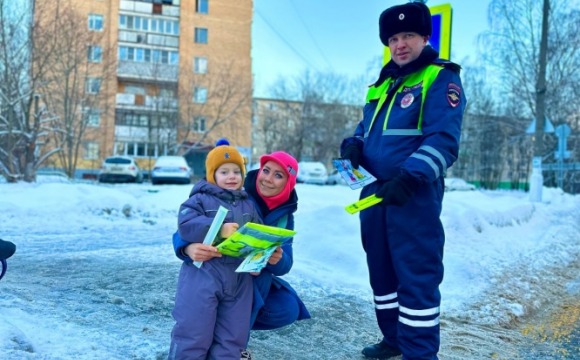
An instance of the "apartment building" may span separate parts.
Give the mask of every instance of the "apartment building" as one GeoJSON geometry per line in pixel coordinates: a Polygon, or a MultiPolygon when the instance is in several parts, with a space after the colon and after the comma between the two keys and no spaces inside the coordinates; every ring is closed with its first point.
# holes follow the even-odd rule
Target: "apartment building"
{"type": "Polygon", "coordinates": [[[81,18],[89,33],[96,34],[86,45],[86,74],[84,78],[82,114],[78,119],[86,124],[77,161],[76,177],[94,177],[104,158],[113,155],[132,155],[144,169],[149,169],[157,157],[163,155],[184,155],[196,173],[203,170],[205,156],[218,138],[226,137],[243,151],[250,148],[252,101],[251,46],[252,0],[36,0],[36,17],[51,17],[56,12],[73,11],[81,18]]]}

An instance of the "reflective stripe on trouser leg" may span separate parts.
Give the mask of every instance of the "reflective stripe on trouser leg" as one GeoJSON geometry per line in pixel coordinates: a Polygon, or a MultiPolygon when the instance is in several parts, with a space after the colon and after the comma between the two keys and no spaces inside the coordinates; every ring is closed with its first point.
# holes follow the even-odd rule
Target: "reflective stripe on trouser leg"
{"type": "MultiPolygon", "coordinates": [[[[398,304],[397,291],[398,281],[394,271],[389,248],[387,242],[387,231],[385,227],[385,216],[386,206],[375,205],[365,210],[360,213],[361,225],[361,236],[363,247],[366,253],[370,283],[374,296],[375,311],[378,325],[386,343],[392,346],[397,346],[398,309],[398,304]]],[[[363,189],[361,193],[361,197],[365,197],[376,192],[376,184],[371,184],[363,189]]]]}
{"type": "Polygon", "coordinates": [[[439,333],[440,297],[439,286],[443,278],[443,267],[442,262],[444,238],[443,228],[440,220],[441,204],[441,196],[438,182],[420,188],[418,192],[408,203],[401,207],[387,207],[387,225],[389,241],[389,248],[392,255],[393,265],[399,280],[399,286],[397,290],[399,307],[398,326],[398,344],[406,359],[436,359],[440,341],[439,333]]]}

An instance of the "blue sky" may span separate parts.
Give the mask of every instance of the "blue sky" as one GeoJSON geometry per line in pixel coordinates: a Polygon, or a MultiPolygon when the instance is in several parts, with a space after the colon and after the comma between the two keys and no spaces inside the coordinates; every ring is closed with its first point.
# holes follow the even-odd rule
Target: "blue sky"
{"type": "MultiPolygon", "coordinates": [[[[256,96],[266,96],[267,89],[279,76],[288,77],[299,75],[306,69],[323,72],[331,72],[353,76],[365,75],[369,62],[381,55],[383,50],[378,35],[378,19],[381,12],[390,6],[407,3],[405,0],[365,0],[361,1],[341,0],[254,0],[254,14],[252,54],[256,96]]],[[[452,60],[458,62],[469,56],[474,59],[475,51],[475,43],[477,35],[487,29],[487,10],[490,0],[471,1],[465,0],[429,0],[426,5],[433,6],[450,3],[453,10],[452,37],[452,60]]],[[[377,74],[369,74],[369,79],[373,79],[377,74]]]]}

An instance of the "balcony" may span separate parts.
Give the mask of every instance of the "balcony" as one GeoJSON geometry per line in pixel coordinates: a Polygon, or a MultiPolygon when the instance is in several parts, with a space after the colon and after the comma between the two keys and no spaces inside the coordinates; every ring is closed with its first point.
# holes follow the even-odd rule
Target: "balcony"
{"type": "Polygon", "coordinates": [[[138,109],[152,111],[158,111],[175,112],[178,108],[178,100],[175,98],[150,96],[135,94],[118,93],[116,96],[116,102],[117,108],[138,109]]]}
{"type": "Polygon", "coordinates": [[[165,82],[178,82],[178,65],[147,63],[143,63],[131,61],[119,61],[117,68],[117,76],[123,78],[141,80],[141,81],[145,80],[165,82]]]}
{"type": "Polygon", "coordinates": [[[141,1],[121,0],[119,7],[120,11],[125,11],[138,13],[151,14],[157,14],[165,16],[174,17],[179,17],[180,13],[180,0],[173,0],[171,5],[162,1],[151,1],[147,2],[141,1]]]}
{"type": "Polygon", "coordinates": [[[152,34],[148,33],[129,30],[119,30],[119,41],[124,42],[140,44],[155,46],[160,46],[173,48],[177,49],[179,46],[179,37],[170,35],[158,34],[152,34]]]}

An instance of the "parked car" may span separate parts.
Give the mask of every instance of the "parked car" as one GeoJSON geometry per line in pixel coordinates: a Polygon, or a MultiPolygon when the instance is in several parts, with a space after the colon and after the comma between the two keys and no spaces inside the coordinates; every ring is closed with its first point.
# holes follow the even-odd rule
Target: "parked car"
{"type": "Polygon", "coordinates": [[[445,187],[445,191],[471,191],[476,190],[476,187],[472,184],[467,183],[464,179],[458,178],[446,178],[444,179],[445,187]]]}
{"type": "Polygon", "coordinates": [[[143,175],[141,170],[133,158],[126,156],[110,156],[105,159],[98,175],[98,182],[132,182],[141,183],[143,180],[143,175]]]}
{"type": "Polygon", "coordinates": [[[190,184],[193,177],[193,171],[188,165],[184,157],[180,156],[161,156],[156,161],[150,175],[152,185],[163,184],[190,184]]]}
{"type": "Polygon", "coordinates": [[[38,169],[36,172],[36,183],[68,183],[71,181],[66,173],[62,171],[58,170],[42,169],[38,169]]]}
{"type": "Polygon", "coordinates": [[[297,183],[307,183],[323,185],[327,183],[328,175],[327,170],[323,163],[319,162],[298,162],[298,168],[297,183]]]}
{"type": "Polygon", "coordinates": [[[331,185],[335,185],[339,184],[343,185],[347,185],[346,182],[339,172],[335,169],[329,174],[327,179],[326,184],[331,185]]]}

